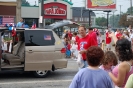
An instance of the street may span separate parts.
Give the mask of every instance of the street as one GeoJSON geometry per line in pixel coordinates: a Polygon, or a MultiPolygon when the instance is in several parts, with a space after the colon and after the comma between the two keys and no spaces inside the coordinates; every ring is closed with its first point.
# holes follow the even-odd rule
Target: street
{"type": "Polygon", "coordinates": [[[77,73],[78,69],[76,62],[77,61],[71,60],[73,59],[68,59],[68,64],[67,68],[63,69],[59,69],[54,72],[51,72],[50,75],[49,75],[45,78],[36,78],[30,73],[25,73],[23,74],[18,72],[4,73],[0,73],[0,88],[68,88],[71,82],[71,81],[76,73],[77,73]]]}

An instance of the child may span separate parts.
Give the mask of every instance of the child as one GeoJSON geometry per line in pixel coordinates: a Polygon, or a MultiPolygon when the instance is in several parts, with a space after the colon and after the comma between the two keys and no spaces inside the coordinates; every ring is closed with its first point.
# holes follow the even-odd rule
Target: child
{"type": "Polygon", "coordinates": [[[105,40],[102,40],[101,50],[102,49],[104,51],[105,44],[105,40]]]}
{"type": "Polygon", "coordinates": [[[71,53],[70,48],[71,48],[70,41],[67,41],[66,44],[66,57],[70,58],[71,57],[71,53]]]}
{"type": "Polygon", "coordinates": [[[71,55],[73,59],[74,57],[74,60],[77,60],[77,47],[78,47],[76,43],[77,42],[73,42],[71,45],[71,55]]]}
{"type": "Polygon", "coordinates": [[[111,37],[110,39],[109,34],[111,33],[110,29],[106,34],[106,47],[107,51],[110,51],[111,49],[111,37]]]}
{"type": "Polygon", "coordinates": [[[117,60],[118,62],[116,55],[112,52],[114,51],[107,51],[106,53],[105,51],[105,55],[104,58],[102,62],[102,65],[98,68],[100,68],[108,72],[112,72],[112,71],[115,65],[116,67],[117,63],[117,60]]]}

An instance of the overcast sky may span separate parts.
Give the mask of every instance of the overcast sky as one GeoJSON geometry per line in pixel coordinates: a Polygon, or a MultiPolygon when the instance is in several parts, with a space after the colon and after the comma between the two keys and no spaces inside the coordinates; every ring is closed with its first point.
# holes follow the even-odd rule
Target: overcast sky
{"type": "MultiPolygon", "coordinates": [[[[117,0],[117,12],[116,10],[115,14],[119,14],[120,12],[120,5],[122,5],[121,10],[122,12],[126,12],[128,10],[126,9],[130,7],[130,0],[117,0]]],[[[72,0],[73,4],[74,3],[73,7],[81,7],[85,6],[85,0],[72,0]]],[[[107,16],[103,14],[101,14],[105,12],[99,11],[101,12],[97,11],[95,12],[97,16],[107,16]]],[[[37,0],[26,0],[28,1],[32,4],[35,4],[35,1],[39,1],[37,0]]],[[[110,14],[112,14],[111,12],[110,14]]]]}

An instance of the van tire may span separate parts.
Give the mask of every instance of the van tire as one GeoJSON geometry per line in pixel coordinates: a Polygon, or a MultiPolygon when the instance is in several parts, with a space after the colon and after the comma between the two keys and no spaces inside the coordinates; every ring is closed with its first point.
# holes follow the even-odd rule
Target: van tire
{"type": "Polygon", "coordinates": [[[39,78],[43,78],[47,76],[49,76],[47,75],[51,72],[49,70],[45,70],[43,71],[34,71],[33,73],[35,77],[39,78]]]}

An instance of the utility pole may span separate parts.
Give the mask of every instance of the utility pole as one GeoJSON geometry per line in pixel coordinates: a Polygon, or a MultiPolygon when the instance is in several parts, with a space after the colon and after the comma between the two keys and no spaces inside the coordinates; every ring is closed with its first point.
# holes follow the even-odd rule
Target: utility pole
{"type": "Polygon", "coordinates": [[[120,7],[120,18],[121,16],[121,6],[123,5],[119,5],[120,7]]]}
{"type": "Polygon", "coordinates": [[[81,21],[83,21],[83,7],[81,7],[81,21]]]}
{"type": "Polygon", "coordinates": [[[17,0],[16,4],[17,2],[16,9],[16,23],[20,21],[21,17],[21,0],[17,0]]]}
{"type": "Polygon", "coordinates": [[[131,16],[132,14],[132,0],[130,0],[131,10],[131,16]]]}
{"type": "Polygon", "coordinates": [[[43,18],[44,13],[44,9],[43,4],[44,4],[44,0],[41,0],[41,13],[42,19],[42,23],[40,23],[40,28],[44,28],[45,23],[44,22],[44,16],[43,18]]]}
{"type": "Polygon", "coordinates": [[[109,24],[108,20],[109,22],[109,13],[112,11],[104,11],[102,12],[107,12],[107,28],[108,30],[109,26],[108,24],[109,24]]]}

